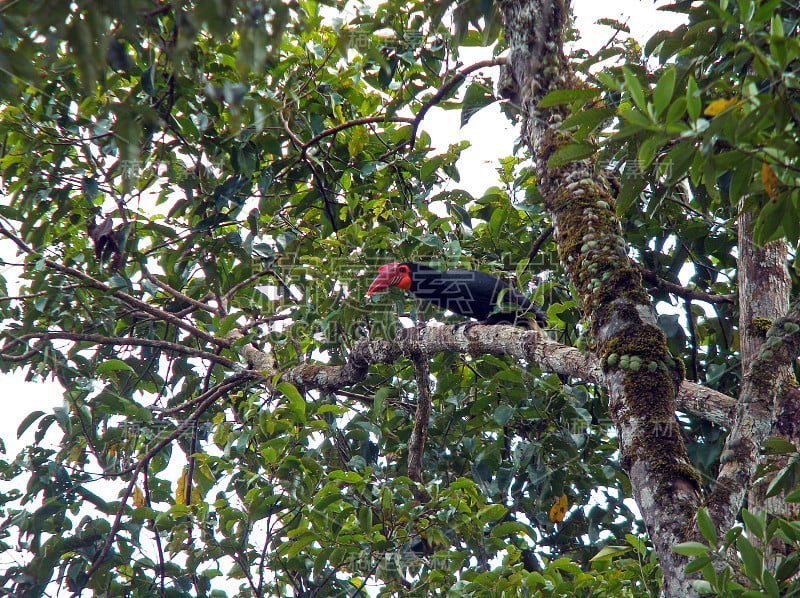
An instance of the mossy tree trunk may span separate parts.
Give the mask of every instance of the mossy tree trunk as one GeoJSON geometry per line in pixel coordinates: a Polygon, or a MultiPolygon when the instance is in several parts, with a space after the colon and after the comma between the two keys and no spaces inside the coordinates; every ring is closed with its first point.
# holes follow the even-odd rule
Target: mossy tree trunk
{"type": "Polygon", "coordinates": [[[579,87],[582,83],[571,73],[560,39],[569,13],[562,0],[506,0],[500,3],[510,50],[506,72],[501,78],[501,92],[519,106],[523,119],[523,135],[530,148],[537,172],[537,184],[552,217],[560,260],[571,278],[599,353],[604,360],[611,414],[618,430],[622,462],[631,480],[633,492],[659,558],[663,574],[663,596],[696,596],[683,570],[687,561],[672,550],[673,545],[693,535],[693,517],[700,502],[699,480],[690,462],[674,417],[676,392],[683,378],[683,366],[671,358],[637,267],[629,258],[605,179],[590,159],[551,167],[548,160],[572,139],[559,128],[567,114],[564,106],[539,108],[539,101],[551,91],[579,87]]]}

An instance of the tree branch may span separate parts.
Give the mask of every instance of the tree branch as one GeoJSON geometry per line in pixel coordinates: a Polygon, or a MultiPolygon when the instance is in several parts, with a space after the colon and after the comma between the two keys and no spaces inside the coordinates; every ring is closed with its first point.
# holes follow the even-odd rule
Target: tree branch
{"type": "Polygon", "coordinates": [[[641,274],[644,281],[659,289],[680,297],[691,300],[698,300],[713,304],[718,303],[735,303],[736,294],[715,295],[695,289],[690,289],[667,281],[659,277],[654,272],[640,267],[641,274]]]}
{"type": "MultiPolygon", "coordinates": [[[[191,325],[170,313],[154,307],[147,303],[122,291],[116,290],[89,275],[70,267],[62,265],[49,259],[44,259],[44,264],[48,267],[85,283],[89,286],[113,296],[130,305],[159,319],[169,322],[187,332],[193,337],[224,348],[230,347],[227,342],[206,333],[191,325]]],[[[0,233],[11,240],[25,253],[32,256],[37,254],[34,250],[25,245],[17,236],[0,224],[0,233]]]]}
{"type": "Polygon", "coordinates": [[[305,157],[307,151],[311,147],[326,137],[337,133],[348,128],[362,125],[373,124],[379,124],[387,122],[414,124],[417,120],[409,117],[401,117],[397,116],[393,117],[388,116],[384,117],[379,116],[377,117],[367,117],[356,119],[337,125],[319,133],[306,142],[301,144],[301,156],[305,157]]]}
{"type": "MultiPolygon", "coordinates": [[[[538,331],[503,325],[475,325],[465,332],[463,326],[432,326],[399,330],[394,341],[362,339],[355,344],[344,365],[302,364],[282,372],[282,378],[304,391],[315,389],[330,392],[358,384],[366,378],[370,365],[389,364],[404,356],[418,352],[427,358],[442,352],[475,355],[506,355],[538,365],[543,371],[582,379],[607,389],[607,383],[596,355],[560,344],[538,331]]],[[[698,416],[727,429],[733,420],[736,403],[734,399],[724,394],[692,382],[683,381],[678,396],[678,410],[698,416]]]]}
{"type": "Polygon", "coordinates": [[[38,331],[19,336],[0,349],[0,355],[4,359],[11,361],[18,361],[22,358],[39,350],[33,349],[20,356],[9,355],[8,351],[30,339],[61,340],[68,340],[78,342],[86,342],[103,345],[122,346],[139,346],[155,348],[165,351],[178,353],[191,357],[196,357],[208,360],[233,370],[242,369],[242,365],[210,352],[167,341],[156,339],[145,339],[129,337],[109,337],[96,334],[74,333],[63,331],[38,331]]]}
{"type": "Polygon", "coordinates": [[[146,271],[145,272],[145,277],[151,282],[163,290],[164,290],[175,299],[188,303],[194,307],[208,312],[214,315],[217,315],[217,310],[202,302],[191,298],[158,279],[157,277],[146,271]]]}
{"type": "Polygon", "coordinates": [[[552,225],[548,225],[545,229],[543,229],[538,237],[533,241],[529,250],[528,257],[530,263],[532,263],[534,258],[538,253],[545,241],[550,237],[554,230],[554,228],[552,225]]]}
{"type": "MultiPolygon", "coordinates": [[[[83,579],[88,581],[107,557],[115,537],[122,525],[122,516],[128,500],[132,493],[139,475],[142,471],[156,455],[181,434],[209,408],[219,397],[222,393],[219,385],[205,393],[207,397],[188,418],[179,424],[175,430],[149,450],[132,471],[131,479],[122,497],[113,522],[102,549],[92,562],[83,579]]],[[[72,598],[78,598],[82,592],[82,587],[73,592],[72,598]]]]}
{"type": "Polygon", "coordinates": [[[413,151],[416,141],[417,133],[422,121],[430,109],[437,104],[458,85],[462,83],[470,73],[483,68],[498,66],[506,64],[506,60],[503,56],[491,59],[477,62],[462,69],[455,74],[436,91],[436,93],[423,103],[413,122],[411,133],[408,139],[393,149],[380,156],[379,160],[383,161],[390,156],[398,152],[407,147],[409,152],[413,151]]]}
{"type": "Polygon", "coordinates": [[[438,89],[436,93],[423,104],[420,110],[415,117],[408,143],[409,152],[414,149],[418,129],[427,112],[444,98],[454,88],[462,83],[470,73],[484,68],[502,65],[506,63],[506,59],[502,57],[498,57],[488,60],[480,61],[462,69],[454,75],[438,89]]]}
{"type": "Polygon", "coordinates": [[[694,524],[693,515],[700,502],[700,480],[691,462],[674,417],[677,395],[683,381],[683,368],[669,353],[665,337],[655,320],[652,302],[643,285],[638,266],[630,259],[605,178],[596,171],[593,157],[553,164],[551,158],[574,139],[561,126],[570,113],[566,105],[546,105],[540,101],[551,92],[581,89],[586,85],[575,75],[563,49],[565,27],[569,20],[568,3],[561,0],[499,0],[509,54],[501,92],[521,105],[523,139],[530,148],[544,205],[550,211],[559,258],[575,290],[575,295],[603,361],[611,415],[618,432],[621,464],[629,476],[632,490],[663,572],[663,597],[668,598],[689,598],[697,595],[684,571],[689,559],[672,551],[673,544],[686,540],[694,524]]]}

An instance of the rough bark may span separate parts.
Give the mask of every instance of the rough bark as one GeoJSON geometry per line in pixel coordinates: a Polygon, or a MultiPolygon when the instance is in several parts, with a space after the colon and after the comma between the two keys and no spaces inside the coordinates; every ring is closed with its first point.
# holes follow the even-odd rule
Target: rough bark
{"type": "Polygon", "coordinates": [[[429,497],[424,489],[424,482],[422,473],[424,449],[427,435],[432,406],[432,400],[430,388],[430,371],[427,359],[419,352],[415,351],[411,356],[414,366],[415,381],[417,388],[417,404],[412,433],[409,443],[408,468],[408,477],[419,485],[412,490],[416,500],[427,503],[429,497]]]}
{"type": "Polygon", "coordinates": [[[693,517],[700,500],[700,486],[674,419],[676,393],[683,379],[683,367],[669,355],[664,336],[656,324],[650,299],[642,285],[640,270],[629,260],[605,179],[596,175],[590,159],[551,168],[548,160],[571,140],[559,127],[566,115],[563,106],[540,108],[537,103],[550,91],[580,87],[564,56],[561,39],[567,16],[564,3],[554,0],[505,0],[500,3],[510,50],[502,91],[520,106],[523,116],[523,137],[532,151],[540,191],[551,214],[559,256],[578,294],[588,325],[604,361],[611,413],[618,430],[622,462],[630,477],[633,491],[662,567],[664,597],[697,595],[683,571],[687,560],[671,550],[673,545],[686,539],[693,528],[693,517]],[[666,435],[662,424],[667,420],[672,422],[666,435]]]}
{"type": "MultiPolygon", "coordinates": [[[[334,391],[358,384],[365,379],[371,365],[391,363],[405,356],[410,356],[418,352],[426,358],[444,352],[474,355],[507,355],[539,366],[544,372],[559,374],[593,383],[607,389],[607,383],[598,359],[594,354],[582,352],[575,348],[562,345],[537,331],[527,331],[513,326],[487,326],[477,325],[466,331],[463,326],[436,326],[401,330],[394,341],[361,339],[354,347],[346,364],[338,365],[317,364],[303,364],[281,372],[281,379],[290,382],[300,389],[334,391]]],[[[729,427],[733,420],[736,403],[733,398],[703,386],[683,380],[678,397],[678,409],[724,427],[729,427]]]]}
{"type": "MultiPolygon", "coordinates": [[[[709,511],[718,528],[718,533],[723,534],[734,524],[745,495],[749,493],[748,508],[754,512],[766,509],[763,484],[753,484],[753,476],[762,458],[760,452],[763,440],[771,435],[782,435],[780,430],[774,430],[777,415],[782,409],[782,398],[791,384],[795,384],[791,367],[788,363],[780,364],[773,360],[774,350],[765,346],[768,331],[776,320],[788,312],[791,281],[787,266],[787,247],[784,241],[773,242],[764,247],[753,246],[751,234],[751,214],[742,204],[738,230],[738,274],[740,301],[739,339],[743,380],[736,416],[722,454],[722,465],[714,488],[708,500],[709,511]]],[[[779,498],[774,500],[770,510],[784,512],[787,506],[779,498]]],[[[776,332],[772,331],[770,336],[777,338],[776,332]]]]}
{"type": "MultiPolygon", "coordinates": [[[[508,355],[540,367],[543,372],[563,375],[607,388],[604,375],[597,356],[558,343],[543,334],[509,326],[474,326],[466,333],[463,326],[442,326],[401,331],[394,341],[364,339],[356,344],[345,365],[332,365],[307,363],[280,371],[271,355],[241,341],[245,336],[238,330],[231,331],[223,337],[247,364],[247,369],[228,358],[198,348],[165,341],[52,331],[42,331],[21,336],[0,349],[0,358],[9,362],[23,361],[42,349],[42,341],[59,339],[115,346],[150,346],[164,351],[200,358],[223,366],[230,370],[246,372],[248,378],[269,382],[273,376],[280,373],[282,380],[288,381],[305,390],[337,391],[358,384],[366,378],[370,366],[390,363],[417,350],[429,357],[440,352],[452,352],[476,355],[508,355]],[[24,353],[17,353],[22,346],[24,353]]],[[[678,396],[678,409],[725,428],[733,422],[736,402],[732,397],[690,381],[683,381],[678,396]]]]}

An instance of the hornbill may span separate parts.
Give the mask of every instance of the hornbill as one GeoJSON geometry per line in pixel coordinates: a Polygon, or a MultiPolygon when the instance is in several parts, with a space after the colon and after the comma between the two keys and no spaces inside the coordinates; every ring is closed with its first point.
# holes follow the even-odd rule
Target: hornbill
{"type": "Polygon", "coordinates": [[[483,324],[511,324],[529,328],[530,321],[524,315],[532,315],[540,325],[544,326],[546,322],[546,315],[526,297],[498,278],[478,270],[462,269],[451,269],[443,272],[414,262],[392,263],[381,266],[378,274],[366,293],[367,299],[375,292],[394,287],[409,291],[416,297],[463,316],[474,319],[483,324]],[[504,306],[516,311],[496,311],[504,306]]]}

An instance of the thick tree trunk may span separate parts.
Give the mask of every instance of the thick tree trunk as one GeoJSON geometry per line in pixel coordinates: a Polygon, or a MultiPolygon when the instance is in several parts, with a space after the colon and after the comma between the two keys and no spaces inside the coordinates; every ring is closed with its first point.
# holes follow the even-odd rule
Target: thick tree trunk
{"type": "MultiPolygon", "coordinates": [[[[718,522],[723,533],[734,521],[747,489],[747,508],[754,512],[766,511],[772,514],[792,516],[791,506],[783,501],[781,494],[768,500],[765,496],[768,479],[752,485],[752,476],[761,460],[760,450],[763,439],[769,436],[783,436],[796,442],[798,438],[798,425],[794,417],[798,402],[796,393],[787,394],[788,385],[795,383],[791,366],[773,369],[775,395],[761,397],[758,402],[740,405],[727,444],[740,449],[727,453],[735,457],[724,465],[717,482],[721,488],[732,487],[736,489],[723,504],[711,502],[720,512],[718,522]],[[748,439],[745,443],[740,442],[741,437],[748,439]]],[[[739,320],[740,353],[743,376],[743,391],[740,398],[755,395],[752,377],[748,374],[764,343],[767,329],[777,320],[788,313],[791,281],[787,266],[787,247],[785,242],[777,241],[760,248],[752,244],[751,212],[745,210],[742,201],[738,232],[738,274],[740,299],[739,320]]],[[[775,544],[774,549],[782,550],[781,546],[775,544]]]]}
{"type": "Polygon", "coordinates": [[[505,35],[510,47],[507,70],[501,80],[502,92],[520,106],[523,116],[523,135],[531,150],[538,175],[537,184],[552,217],[560,259],[572,281],[599,352],[604,359],[611,413],[618,430],[622,462],[630,477],[633,491],[663,571],[663,596],[684,598],[697,595],[683,572],[687,560],[672,551],[673,544],[686,540],[693,531],[693,516],[700,501],[699,480],[689,460],[674,416],[676,392],[683,378],[683,367],[669,355],[663,334],[657,326],[649,296],[643,288],[638,268],[629,259],[605,180],[594,172],[592,160],[573,162],[560,167],[549,167],[548,159],[572,139],[558,128],[566,115],[562,106],[539,108],[538,103],[549,91],[580,87],[563,54],[561,37],[568,14],[562,0],[505,0],[500,3],[505,23],[505,35]]]}

